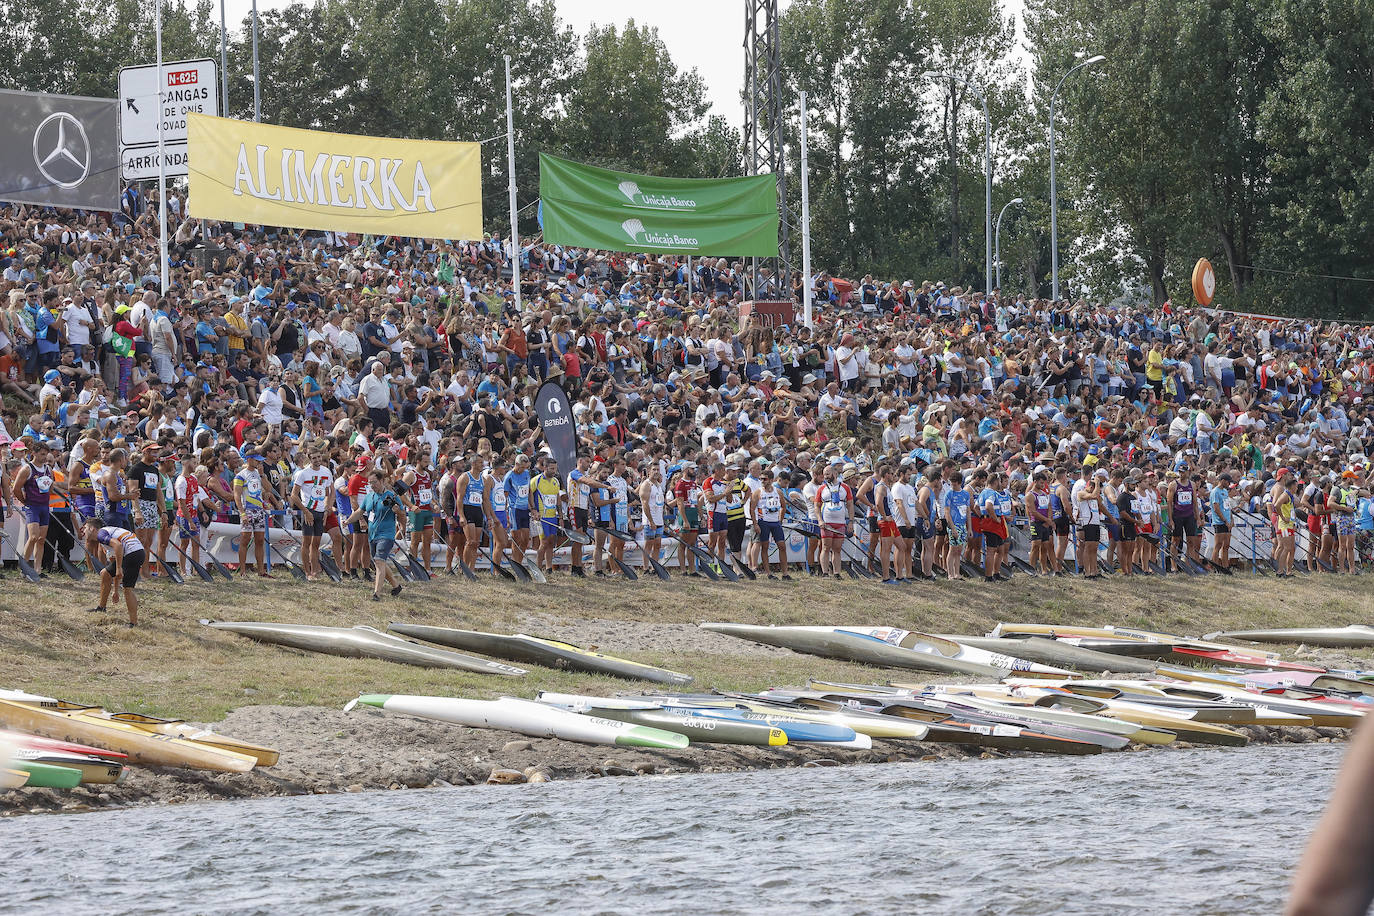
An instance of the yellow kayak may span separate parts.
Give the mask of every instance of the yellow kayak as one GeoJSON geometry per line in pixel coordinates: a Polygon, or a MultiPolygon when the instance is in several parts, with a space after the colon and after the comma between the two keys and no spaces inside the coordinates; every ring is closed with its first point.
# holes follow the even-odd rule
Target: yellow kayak
{"type": "Polygon", "coordinates": [[[57,709],[0,699],[0,725],[56,740],[81,743],[127,754],[131,762],[154,766],[184,767],[224,772],[247,772],[257,764],[257,757],[221,749],[180,737],[157,733],[137,724],[111,718],[100,708],[57,709]]]}

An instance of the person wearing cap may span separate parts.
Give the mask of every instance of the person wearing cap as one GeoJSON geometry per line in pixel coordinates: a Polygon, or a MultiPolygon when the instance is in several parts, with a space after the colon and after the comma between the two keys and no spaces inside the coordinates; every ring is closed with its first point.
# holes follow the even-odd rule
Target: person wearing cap
{"type": "Polygon", "coordinates": [[[1333,566],[1334,571],[1353,575],[1356,571],[1355,541],[1356,531],[1356,516],[1359,500],[1356,484],[1359,474],[1348,468],[1341,472],[1339,480],[1333,486],[1328,504],[1336,529],[1337,543],[1333,566]]]}
{"type": "Polygon", "coordinates": [[[238,548],[238,568],[241,573],[247,569],[247,554],[251,546],[254,553],[256,574],[262,578],[274,578],[264,563],[267,532],[267,512],[280,506],[275,494],[270,488],[264,487],[261,472],[265,458],[261,452],[253,449],[244,455],[245,463],[234,476],[233,483],[234,500],[240,516],[240,532],[238,548]]]}
{"type": "Polygon", "coordinates": [[[1230,548],[1232,535],[1231,530],[1234,523],[1233,510],[1233,502],[1231,494],[1233,479],[1230,473],[1224,472],[1217,475],[1215,484],[1209,490],[1208,501],[1213,529],[1213,543],[1210,558],[1210,564],[1214,569],[1227,574],[1231,574],[1230,548]]]}
{"type": "Polygon", "coordinates": [[[153,540],[163,525],[163,495],[158,465],[161,448],[156,441],[147,441],[138,451],[138,459],[128,468],[128,484],[137,495],[131,505],[134,531],[144,547],[144,561],[148,564],[143,575],[152,576],[157,574],[154,564],[153,540]]]}

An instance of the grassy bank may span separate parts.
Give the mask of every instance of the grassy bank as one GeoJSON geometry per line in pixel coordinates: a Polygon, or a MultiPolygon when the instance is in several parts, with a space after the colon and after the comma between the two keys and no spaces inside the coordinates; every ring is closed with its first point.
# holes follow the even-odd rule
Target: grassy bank
{"type": "Polygon", "coordinates": [[[592,693],[621,691],[636,685],[616,679],[536,668],[521,680],[423,669],[377,661],[332,658],[266,646],[198,625],[199,618],[276,621],[345,626],[399,621],[551,636],[691,674],[700,688],[753,689],[820,678],[880,683],[893,675],[862,666],[808,657],[697,631],[693,625],[706,619],[762,623],[872,623],[936,632],[984,633],[1000,620],[1087,624],[1118,623],[1192,635],[1227,628],[1368,623],[1374,616],[1374,594],[1366,580],[1325,576],[1286,581],[1251,576],[1085,581],[1025,579],[995,586],[970,581],[895,588],[865,581],[719,584],[696,579],[629,583],[558,579],[549,587],[443,579],[408,587],[401,598],[373,604],[362,584],[302,584],[290,579],[152,585],[143,590],[143,623],[138,629],[127,629],[117,615],[93,615],[82,610],[95,604],[94,578],[80,585],[58,577],[33,585],[10,573],[0,585],[0,684],[113,708],[213,722],[244,705],[339,706],[360,692],[421,693],[488,697],[506,693],[527,696],[540,689],[592,693]]]}

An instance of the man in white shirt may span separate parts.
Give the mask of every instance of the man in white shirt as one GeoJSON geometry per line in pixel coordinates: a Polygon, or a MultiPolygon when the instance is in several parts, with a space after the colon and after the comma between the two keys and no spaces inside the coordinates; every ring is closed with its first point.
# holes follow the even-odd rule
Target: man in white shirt
{"type": "Polygon", "coordinates": [[[257,402],[262,414],[264,422],[275,432],[279,432],[283,419],[283,401],[278,388],[278,384],[276,378],[270,378],[265,381],[257,402]]]}
{"type": "Polygon", "coordinates": [[[833,414],[846,412],[849,405],[848,399],[839,391],[839,383],[831,381],[827,387],[826,393],[822,394],[818,402],[818,418],[822,421],[826,420],[833,414]]]}
{"type": "Polygon", "coordinates": [[[64,309],[62,313],[63,328],[69,345],[73,348],[77,363],[82,363],[85,359],[85,352],[90,345],[94,321],[88,309],[69,298],[64,300],[64,309]]]}
{"type": "Polygon", "coordinates": [[[376,430],[383,431],[388,429],[390,424],[390,412],[389,408],[391,397],[390,383],[385,376],[385,366],[380,360],[371,365],[371,371],[362,378],[359,388],[359,394],[376,430]]]}

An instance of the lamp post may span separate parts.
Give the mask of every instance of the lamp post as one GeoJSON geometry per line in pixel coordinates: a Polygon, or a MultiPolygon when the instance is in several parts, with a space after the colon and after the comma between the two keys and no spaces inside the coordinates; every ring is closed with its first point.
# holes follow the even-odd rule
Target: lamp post
{"type": "Polygon", "coordinates": [[[992,172],[990,134],[990,119],[986,94],[981,87],[967,79],[955,75],[928,71],[922,74],[924,78],[945,79],[962,84],[980,100],[983,112],[985,128],[985,283],[985,294],[990,296],[993,279],[992,172]]]}
{"type": "Polygon", "coordinates": [[[996,222],[995,239],[995,247],[996,253],[995,257],[996,283],[996,288],[1000,289],[1001,284],[1000,275],[1001,262],[1000,253],[1000,230],[1004,214],[1011,206],[1021,204],[1024,200],[1018,197],[1008,202],[1000,211],[996,222]]]}
{"type": "Polygon", "coordinates": [[[1060,80],[1051,97],[1049,120],[1051,223],[1052,269],[1052,298],[1057,301],[1060,296],[1058,273],[1057,210],[1057,193],[1055,163],[1055,135],[1054,118],[1057,96],[1065,81],[1074,72],[1092,64],[1105,60],[1105,56],[1098,54],[1090,57],[1068,70],[1060,80]]]}

